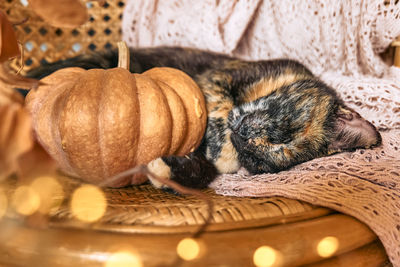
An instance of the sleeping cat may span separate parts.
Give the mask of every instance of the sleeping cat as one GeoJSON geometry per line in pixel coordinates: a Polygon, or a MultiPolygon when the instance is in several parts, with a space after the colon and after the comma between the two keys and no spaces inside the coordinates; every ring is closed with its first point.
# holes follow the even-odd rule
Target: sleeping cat
{"type": "MultiPolygon", "coordinates": [[[[151,171],[162,177],[173,180],[188,187],[199,188],[205,187],[220,173],[232,173],[243,167],[253,174],[272,173],[287,169],[298,163],[344,151],[349,151],[358,148],[369,148],[381,144],[381,136],[372,124],[365,120],[356,112],[345,105],[334,90],[315,77],[306,67],[295,61],[285,59],[257,61],[245,61],[214,53],[192,49],[171,47],[136,49],[131,51],[131,72],[141,73],[151,68],[163,66],[177,68],[185,72],[195,80],[205,95],[208,113],[207,129],[201,145],[196,151],[184,157],[172,156],[162,157],[147,164],[151,171]]],[[[41,78],[61,68],[75,66],[87,69],[94,68],[112,68],[117,66],[118,57],[116,50],[84,55],[40,67],[30,72],[27,76],[41,78]]],[[[157,187],[164,186],[153,179],[152,183],[157,187]]]]}

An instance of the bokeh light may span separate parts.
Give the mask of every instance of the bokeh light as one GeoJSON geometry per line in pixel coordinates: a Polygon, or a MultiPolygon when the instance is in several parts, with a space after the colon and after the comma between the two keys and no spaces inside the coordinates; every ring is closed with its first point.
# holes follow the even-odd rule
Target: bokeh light
{"type": "Polygon", "coordinates": [[[22,185],[17,188],[14,193],[11,200],[11,203],[17,213],[18,213],[25,216],[30,215],[34,213],[39,210],[40,204],[40,197],[30,186],[22,185]]]}
{"type": "Polygon", "coordinates": [[[193,260],[199,257],[201,252],[201,247],[200,243],[196,240],[192,238],[185,238],[178,243],[177,248],[177,254],[183,259],[187,261],[193,260]]]}
{"type": "Polygon", "coordinates": [[[143,265],[141,260],[139,256],[135,253],[134,253],[127,251],[118,251],[120,252],[113,253],[108,259],[105,264],[105,267],[142,267],[143,265]]]}
{"type": "Polygon", "coordinates": [[[75,190],[72,195],[70,205],[71,213],[79,220],[86,222],[94,222],[100,219],[105,213],[107,206],[107,202],[103,191],[99,188],[93,185],[83,185],[75,190]]]}
{"type": "Polygon", "coordinates": [[[5,194],[3,189],[1,187],[0,190],[0,221],[5,214],[7,210],[8,204],[7,196],[5,194]]]}
{"type": "Polygon", "coordinates": [[[279,266],[281,262],[281,255],[278,251],[271,247],[267,246],[260,246],[255,252],[253,256],[253,260],[254,264],[258,267],[264,267],[279,266]]]}
{"type": "Polygon", "coordinates": [[[329,236],[324,238],[318,243],[317,248],[317,252],[319,256],[324,257],[329,257],[333,255],[338,249],[339,245],[339,242],[337,238],[335,237],[329,236]]]}
{"type": "Polygon", "coordinates": [[[60,206],[64,198],[64,193],[62,187],[59,182],[55,178],[48,176],[43,176],[36,179],[32,182],[31,187],[38,195],[40,197],[40,201],[39,212],[45,214],[58,209],[60,206]]]}

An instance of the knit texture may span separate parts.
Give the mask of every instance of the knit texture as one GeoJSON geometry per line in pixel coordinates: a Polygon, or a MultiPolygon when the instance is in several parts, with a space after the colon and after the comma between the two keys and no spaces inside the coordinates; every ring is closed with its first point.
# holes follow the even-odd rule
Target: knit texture
{"type": "Polygon", "coordinates": [[[235,196],[284,196],[331,208],[353,216],[367,224],[380,238],[394,266],[400,266],[400,68],[387,66],[379,56],[400,33],[400,4],[394,1],[374,0],[313,1],[273,0],[206,0],[202,1],[192,0],[128,0],[123,17],[123,38],[131,47],[145,47],[163,45],[173,45],[193,47],[219,52],[250,60],[284,58],[295,59],[306,65],[312,72],[338,91],[346,103],[370,121],[382,131],[383,146],[370,150],[360,150],[312,160],[276,174],[267,174],[252,176],[242,170],[236,174],[219,176],[211,185],[219,194],[235,196]]]}

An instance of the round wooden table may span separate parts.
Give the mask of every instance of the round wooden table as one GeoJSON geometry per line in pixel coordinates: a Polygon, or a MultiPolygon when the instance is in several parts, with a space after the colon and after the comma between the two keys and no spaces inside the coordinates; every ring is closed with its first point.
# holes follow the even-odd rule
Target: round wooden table
{"type": "Polygon", "coordinates": [[[192,196],[180,196],[155,189],[149,185],[145,185],[116,189],[107,189],[103,190],[107,205],[104,213],[97,221],[89,223],[79,220],[71,212],[71,196],[81,185],[77,180],[60,176],[58,180],[62,186],[61,206],[52,210],[47,217],[37,212],[29,216],[22,216],[13,209],[13,195],[18,187],[16,181],[12,179],[2,186],[10,202],[8,212],[0,221],[0,263],[6,266],[123,266],[112,264],[111,260],[123,252],[127,259],[135,259],[139,264],[133,266],[256,266],[254,260],[260,266],[296,266],[300,265],[321,266],[382,266],[387,263],[387,257],[381,244],[374,233],[364,224],[353,218],[322,207],[318,207],[299,201],[277,197],[267,198],[241,198],[216,195],[212,190],[204,191],[214,204],[210,223],[203,234],[197,239],[201,252],[194,260],[182,260],[177,253],[177,246],[184,238],[190,238],[205,221],[208,211],[207,205],[204,201],[192,196]],[[328,255],[321,251],[322,241],[330,238],[335,240],[336,247],[330,248],[328,243],[328,255]],[[264,265],[257,262],[262,249],[255,253],[260,247],[264,248],[264,265]]]}

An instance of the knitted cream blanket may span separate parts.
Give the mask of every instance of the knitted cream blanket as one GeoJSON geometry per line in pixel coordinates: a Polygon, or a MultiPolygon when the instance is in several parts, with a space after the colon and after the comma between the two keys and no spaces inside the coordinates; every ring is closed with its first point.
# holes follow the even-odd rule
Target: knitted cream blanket
{"type": "Polygon", "coordinates": [[[367,224],[379,236],[394,266],[400,266],[400,68],[386,66],[379,56],[400,33],[400,3],[395,1],[373,0],[312,1],[290,0],[275,1],[271,0],[202,0],[128,0],[123,18],[123,35],[126,42],[133,47],[172,45],[195,47],[224,53],[247,59],[291,58],[302,62],[323,80],[337,90],[347,104],[382,130],[383,146],[372,150],[359,150],[353,153],[343,153],[310,161],[280,173],[251,176],[242,171],[233,175],[221,175],[211,186],[219,194],[239,196],[285,196],[332,208],[355,217],[367,224]]]}

